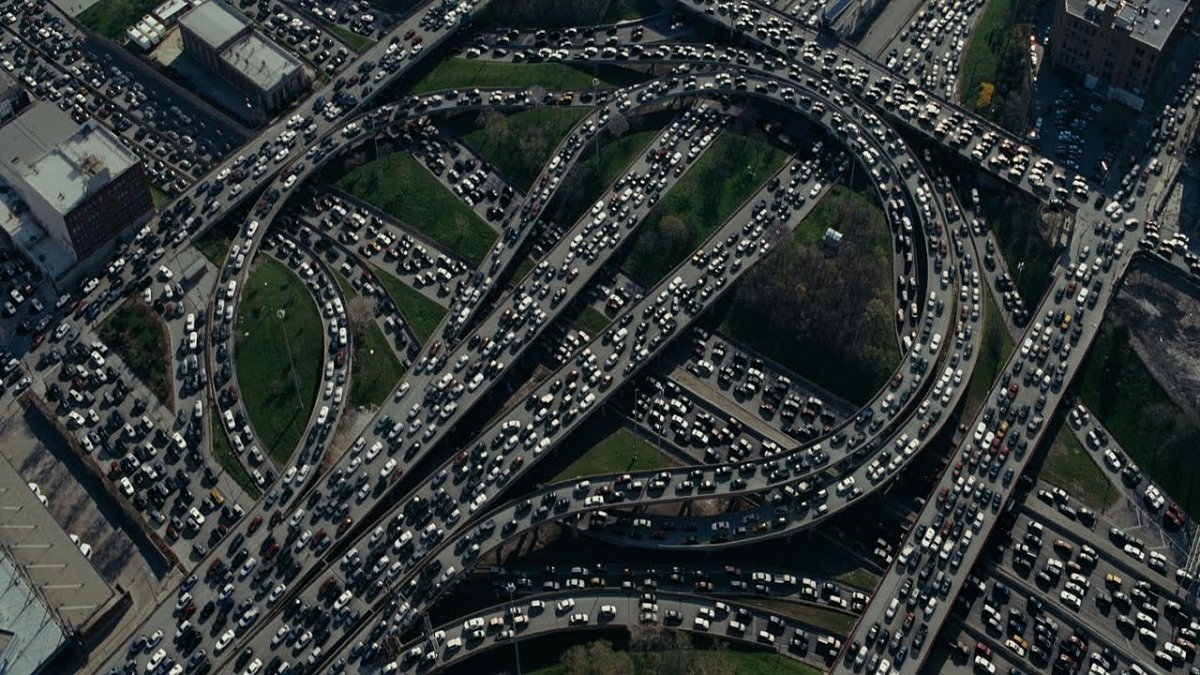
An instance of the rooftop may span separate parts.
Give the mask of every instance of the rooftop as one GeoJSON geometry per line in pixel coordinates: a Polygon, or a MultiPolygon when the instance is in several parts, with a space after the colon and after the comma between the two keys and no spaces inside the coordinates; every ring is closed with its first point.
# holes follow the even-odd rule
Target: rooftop
{"type": "Polygon", "coordinates": [[[0,634],[4,639],[0,641],[0,655],[5,667],[5,672],[18,673],[35,673],[58,651],[65,641],[65,632],[39,594],[6,553],[0,553],[0,634]]]}
{"type": "Polygon", "coordinates": [[[1081,17],[1096,25],[1109,27],[1129,33],[1132,38],[1156,50],[1162,50],[1170,36],[1182,19],[1190,0],[1065,0],[1067,10],[1070,14],[1081,17]]]}
{"type": "Polygon", "coordinates": [[[250,79],[255,85],[264,90],[269,90],[293,71],[304,68],[301,62],[273,42],[252,31],[226,48],[221,55],[221,59],[250,79]]]}
{"type": "Polygon", "coordinates": [[[241,33],[248,24],[247,19],[221,0],[207,0],[179,18],[179,24],[186,28],[214,50],[219,50],[241,33]]]}
{"type": "Polygon", "coordinates": [[[0,99],[8,98],[9,93],[18,90],[18,86],[15,80],[5,72],[0,71],[0,99]]]}
{"type": "Polygon", "coordinates": [[[60,213],[65,214],[140,161],[137,155],[118,140],[111,132],[90,122],[78,126],[67,114],[51,103],[37,102],[0,129],[0,161],[60,213]]]}

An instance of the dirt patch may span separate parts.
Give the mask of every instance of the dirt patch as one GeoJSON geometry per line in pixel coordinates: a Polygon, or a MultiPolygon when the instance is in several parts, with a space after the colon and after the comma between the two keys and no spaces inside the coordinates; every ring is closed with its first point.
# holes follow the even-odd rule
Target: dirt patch
{"type": "Polygon", "coordinates": [[[1131,327],[1131,344],[1155,379],[1178,406],[1193,418],[1200,416],[1200,301],[1195,294],[1144,269],[1130,270],[1123,287],[1109,313],[1109,318],[1131,327]]]}

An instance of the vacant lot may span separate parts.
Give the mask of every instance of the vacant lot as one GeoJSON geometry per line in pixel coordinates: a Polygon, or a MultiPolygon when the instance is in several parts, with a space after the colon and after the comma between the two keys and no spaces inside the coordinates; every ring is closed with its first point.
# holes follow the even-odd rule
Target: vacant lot
{"type": "Polygon", "coordinates": [[[834,187],[795,230],[791,239],[745,274],[720,320],[722,331],[849,401],[863,403],[886,383],[901,360],[893,315],[893,283],[889,232],[882,212],[869,198],[840,185],[834,187]],[[844,234],[838,253],[830,255],[821,245],[826,228],[834,224],[844,234]]]}
{"type": "Polygon", "coordinates": [[[396,306],[404,320],[408,323],[416,337],[423,343],[431,336],[445,315],[447,310],[443,307],[402,282],[391,274],[376,266],[372,266],[374,275],[396,306]]]}
{"type": "Polygon", "coordinates": [[[518,190],[527,191],[563,137],[590,111],[585,108],[540,107],[506,115],[494,112],[482,114],[478,119],[478,128],[464,135],[462,140],[482,157],[492,163],[501,177],[505,178],[518,190]]]}
{"type": "Polygon", "coordinates": [[[100,0],[77,16],[77,20],[86,28],[110,39],[119,41],[124,40],[126,29],[137,22],[141,17],[161,4],[161,0],[100,0]]]}
{"type": "Polygon", "coordinates": [[[496,233],[409,154],[404,151],[376,159],[354,169],[336,182],[337,187],[383,210],[418,231],[477,265],[484,257],[497,237],[496,233]]]}
{"type": "Polygon", "coordinates": [[[653,286],[701,245],[703,241],[757,190],[786,161],[786,153],[757,138],[728,130],[713,141],[710,148],[661,199],[636,232],[624,269],[646,287],[653,286]]]}
{"type": "Polygon", "coordinates": [[[98,334],[101,340],[117,353],[138,379],[168,408],[174,408],[170,366],[173,362],[169,333],[164,323],[152,307],[137,299],[131,299],[124,303],[99,325],[98,334]]]}
{"type": "Polygon", "coordinates": [[[325,360],[323,326],[314,301],[301,279],[282,264],[270,259],[263,259],[251,273],[239,307],[235,350],[238,382],[243,402],[261,447],[279,462],[285,462],[298,445],[315,401],[325,360]]]}
{"type": "MultiPolygon", "coordinates": [[[[1089,353],[1077,385],[1083,400],[1135,462],[1194,517],[1200,517],[1200,457],[1194,449],[1200,444],[1200,430],[1194,411],[1181,409],[1158,382],[1139,354],[1139,350],[1160,349],[1159,334],[1146,330],[1154,324],[1148,322],[1130,323],[1135,315],[1125,311],[1127,300],[1124,290],[1115,308],[1110,311],[1089,353]],[[1147,346],[1143,341],[1152,336],[1156,340],[1147,346]]],[[[1177,374],[1169,377],[1172,381],[1183,378],[1177,374]]]]}
{"type": "Polygon", "coordinates": [[[205,234],[201,239],[196,242],[196,247],[214,266],[221,267],[232,244],[231,234],[223,228],[214,227],[205,234]]]}

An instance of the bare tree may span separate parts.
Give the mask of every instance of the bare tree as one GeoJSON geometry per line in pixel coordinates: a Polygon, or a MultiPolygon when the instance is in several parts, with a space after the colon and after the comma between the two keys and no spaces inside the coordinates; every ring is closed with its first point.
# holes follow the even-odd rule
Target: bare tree
{"type": "Polygon", "coordinates": [[[357,342],[362,340],[375,315],[375,303],[365,296],[359,295],[349,301],[346,308],[348,322],[353,340],[357,342]]]}
{"type": "Polygon", "coordinates": [[[626,116],[619,112],[612,114],[606,126],[610,134],[615,138],[619,138],[629,131],[630,125],[626,116]]]}

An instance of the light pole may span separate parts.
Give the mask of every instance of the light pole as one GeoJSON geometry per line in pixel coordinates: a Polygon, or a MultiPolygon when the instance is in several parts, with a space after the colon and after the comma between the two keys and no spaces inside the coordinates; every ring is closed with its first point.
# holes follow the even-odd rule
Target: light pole
{"type": "Polygon", "coordinates": [[[521,675],[522,671],[521,669],[517,630],[515,619],[515,615],[513,612],[513,596],[516,589],[515,584],[510,581],[506,584],[505,588],[509,595],[510,604],[507,608],[513,633],[512,637],[517,675],[521,675]]]}
{"type": "MultiPolygon", "coordinates": [[[[600,169],[600,157],[599,155],[602,130],[597,129],[595,138],[596,158],[596,169],[597,175],[599,175],[600,169]]],[[[592,93],[592,103],[595,104],[597,99],[597,91],[599,83],[599,79],[594,77],[591,81],[592,93]]]]}

